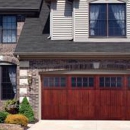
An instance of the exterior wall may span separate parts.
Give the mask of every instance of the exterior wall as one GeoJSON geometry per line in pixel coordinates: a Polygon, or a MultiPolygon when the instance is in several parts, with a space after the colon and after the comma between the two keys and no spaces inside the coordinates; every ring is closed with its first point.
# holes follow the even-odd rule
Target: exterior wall
{"type": "MultiPolygon", "coordinates": [[[[12,44],[8,43],[9,44],[1,43],[0,44],[0,62],[9,62],[13,64],[16,64],[17,66],[17,84],[19,84],[18,80],[19,78],[19,60],[15,57],[14,57],[13,53],[16,47],[17,43],[16,44],[12,44]]],[[[17,25],[17,40],[18,40],[22,30],[24,23],[25,22],[18,22],[17,25]]],[[[4,109],[3,108],[3,106],[6,101],[0,99],[0,110],[4,109]]],[[[17,95],[19,91],[18,85],[17,88],[17,95]]]]}
{"type": "Polygon", "coordinates": [[[72,38],[72,3],[68,2],[65,0],[58,0],[51,3],[51,15],[50,19],[51,20],[50,22],[51,24],[50,27],[51,25],[50,29],[51,39],[54,40],[71,40],[72,38]]]}
{"type": "MultiPolygon", "coordinates": [[[[130,0],[126,1],[127,7],[126,6],[127,20],[126,18],[127,22],[127,26],[126,24],[127,31],[126,38],[117,38],[119,39],[115,38],[89,38],[89,2],[92,2],[90,1],[92,0],[74,0],[73,6],[74,10],[73,9],[74,13],[74,41],[78,42],[82,41],[80,42],[129,42],[130,38],[130,0]]],[[[92,1],[93,3],[121,3],[121,1],[113,0],[115,1],[110,0],[108,1],[100,0],[98,1],[92,1]]]]}
{"type": "Polygon", "coordinates": [[[95,60],[85,60],[81,59],[77,60],[75,59],[65,60],[55,59],[37,60],[31,59],[33,60],[25,59],[27,60],[20,61],[20,68],[19,87],[19,97],[20,99],[27,95],[28,98],[30,103],[34,110],[36,119],[41,119],[41,79],[39,78],[41,74],[46,74],[44,73],[51,74],[129,74],[128,68],[129,70],[130,68],[130,61],[128,60],[100,60],[99,58],[98,62],[100,63],[99,68],[100,69],[94,69],[93,63],[96,61],[97,63],[97,59],[95,60]],[[32,82],[31,84],[28,83],[28,79],[30,75],[31,76],[32,82]],[[22,89],[26,90],[22,92],[21,91],[22,89]]]}

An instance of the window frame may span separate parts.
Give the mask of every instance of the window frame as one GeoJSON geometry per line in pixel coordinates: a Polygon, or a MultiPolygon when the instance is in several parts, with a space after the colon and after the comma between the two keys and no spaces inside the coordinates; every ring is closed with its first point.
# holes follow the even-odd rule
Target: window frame
{"type": "MultiPolygon", "coordinates": [[[[123,83],[124,85],[124,76],[122,75],[100,75],[98,79],[99,80],[98,85],[99,89],[107,89],[111,90],[116,89],[116,90],[121,89],[125,88],[124,87],[123,83]],[[110,86],[106,86],[105,84],[106,84],[104,80],[104,85],[105,86],[100,86],[100,78],[102,78],[102,76],[105,80],[106,77],[107,79],[107,77],[111,79],[112,78],[116,78],[116,81],[118,77],[121,77],[121,86],[119,87],[115,86],[117,87],[111,87],[111,80],[110,82],[110,86]]],[[[117,85],[117,80],[116,83],[117,85]]]]}
{"type": "Polygon", "coordinates": [[[117,38],[115,37],[120,38],[126,38],[127,36],[127,6],[126,8],[127,4],[125,3],[89,3],[89,21],[88,19],[89,25],[89,38],[117,38]],[[116,36],[112,35],[114,36],[109,36],[109,21],[108,17],[109,15],[108,10],[108,6],[112,4],[113,5],[120,4],[126,5],[125,6],[125,21],[124,19],[125,23],[125,35],[120,36],[114,35],[116,36]],[[106,9],[107,16],[106,20],[107,24],[106,27],[107,35],[103,36],[102,34],[101,36],[95,35],[90,35],[90,29],[91,31],[90,26],[90,20],[91,22],[90,17],[90,5],[103,5],[103,4],[107,6],[106,9]]]}
{"type": "MultiPolygon", "coordinates": [[[[95,89],[95,81],[96,83],[95,76],[93,75],[72,75],[70,76],[69,77],[69,81],[70,79],[69,85],[70,89],[75,90],[79,89],[80,90],[89,89],[87,90],[91,89],[95,89]],[[86,79],[91,78],[93,78],[93,86],[90,87],[90,86],[85,87],[85,86],[78,87],[77,85],[75,87],[72,87],[72,79],[73,77],[77,78],[81,77],[83,79],[84,78],[88,78],[86,79]]],[[[76,84],[77,84],[77,80],[76,79],[76,84]]],[[[88,82],[87,84],[89,84],[88,82]]],[[[83,80],[82,79],[82,81],[83,81],[83,80]]],[[[83,85],[83,82],[82,83],[83,85]]]]}
{"type": "MultiPolygon", "coordinates": [[[[67,76],[65,75],[42,75],[41,78],[42,83],[41,81],[42,85],[42,87],[44,90],[48,90],[48,89],[52,90],[57,89],[67,89],[67,76]],[[65,86],[53,86],[47,85],[49,86],[44,86],[44,79],[46,78],[60,78],[59,85],[61,82],[61,78],[65,78],[65,86]]],[[[55,80],[54,83],[55,85],[55,80]]]]}
{"type": "MultiPolygon", "coordinates": [[[[5,93],[3,92],[3,84],[7,85],[10,84],[9,86],[13,87],[10,80],[10,82],[9,81],[5,81],[3,82],[3,80],[5,77],[3,77],[3,68],[5,68],[8,69],[9,68],[9,66],[12,66],[15,67],[16,70],[16,90],[17,90],[17,66],[13,64],[12,65],[0,65],[1,71],[0,72],[1,74],[0,75],[1,75],[1,79],[0,79],[0,100],[3,100],[4,101],[4,100],[11,100],[11,99],[14,99],[15,93],[13,92],[13,88],[12,88],[12,93],[10,94],[10,96],[12,95],[12,98],[11,97],[7,98],[8,96],[6,96],[6,98],[4,98],[3,94],[5,93]]],[[[4,71],[4,74],[7,76],[5,73],[5,71],[4,71]]],[[[9,80],[11,79],[8,77],[9,80]]],[[[7,95],[8,93],[11,93],[9,92],[6,94],[7,95]]],[[[7,80],[7,77],[6,77],[6,80],[7,80]]],[[[16,91],[16,94],[17,94],[17,91],[16,91]]],[[[9,71],[8,74],[9,74],[9,71]]],[[[11,89],[10,89],[11,92],[11,89]]],[[[8,76],[9,76],[9,75],[8,76]]]]}
{"type": "Polygon", "coordinates": [[[0,42],[3,44],[16,44],[17,42],[17,23],[18,19],[17,16],[19,15],[15,15],[11,14],[12,15],[6,14],[8,15],[0,15],[1,19],[0,23],[1,21],[0,25],[1,24],[2,29],[1,27],[1,41],[0,42]],[[15,22],[16,26],[16,29],[3,29],[3,17],[7,17],[5,16],[9,17],[14,16],[16,19],[16,24],[15,22]],[[16,34],[16,42],[11,42],[13,41],[9,42],[3,42],[3,35],[4,37],[3,32],[5,30],[12,30],[10,31],[15,30],[16,34]]]}

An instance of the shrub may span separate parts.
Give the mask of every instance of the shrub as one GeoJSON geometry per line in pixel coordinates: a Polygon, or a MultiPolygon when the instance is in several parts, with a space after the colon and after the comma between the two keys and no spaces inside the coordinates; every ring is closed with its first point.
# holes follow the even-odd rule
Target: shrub
{"type": "Polygon", "coordinates": [[[30,105],[26,97],[24,97],[22,102],[19,107],[19,113],[25,115],[29,120],[29,122],[33,122],[34,120],[34,113],[31,106],[30,105]]]}
{"type": "Polygon", "coordinates": [[[15,99],[11,100],[7,100],[5,104],[5,111],[6,111],[11,114],[17,114],[19,109],[19,102],[15,99]]]}
{"type": "Polygon", "coordinates": [[[17,124],[23,126],[27,126],[28,122],[28,118],[25,116],[21,114],[15,114],[11,115],[12,114],[8,115],[6,119],[5,118],[5,123],[13,124],[17,124]]]}
{"type": "Polygon", "coordinates": [[[0,123],[3,123],[6,118],[8,114],[7,112],[0,112],[0,123]]]}

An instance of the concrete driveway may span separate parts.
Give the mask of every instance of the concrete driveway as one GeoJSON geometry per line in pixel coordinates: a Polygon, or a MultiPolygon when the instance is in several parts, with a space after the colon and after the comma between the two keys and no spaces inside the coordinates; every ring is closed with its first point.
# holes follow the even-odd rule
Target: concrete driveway
{"type": "Polygon", "coordinates": [[[130,130],[130,121],[97,121],[81,120],[79,121],[78,119],[77,121],[71,120],[67,121],[69,120],[42,120],[37,123],[31,126],[28,130],[130,130]]]}

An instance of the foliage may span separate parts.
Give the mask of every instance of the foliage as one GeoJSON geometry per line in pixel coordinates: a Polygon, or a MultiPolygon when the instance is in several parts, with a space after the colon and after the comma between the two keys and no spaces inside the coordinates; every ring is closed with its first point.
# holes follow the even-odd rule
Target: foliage
{"type": "Polygon", "coordinates": [[[21,114],[15,114],[11,115],[12,114],[8,115],[6,119],[5,118],[5,123],[14,124],[22,125],[23,126],[27,126],[28,122],[28,118],[25,116],[21,114]]]}
{"type": "Polygon", "coordinates": [[[5,104],[5,111],[9,112],[11,114],[17,114],[19,109],[19,102],[15,99],[11,100],[7,100],[5,104]]]}
{"type": "Polygon", "coordinates": [[[0,114],[0,123],[3,123],[6,118],[8,114],[9,113],[1,111],[0,114]]]}
{"type": "Polygon", "coordinates": [[[25,115],[29,120],[29,122],[33,122],[34,120],[34,113],[31,106],[30,105],[26,97],[24,97],[22,102],[19,107],[19,113],[25,115]]]}

